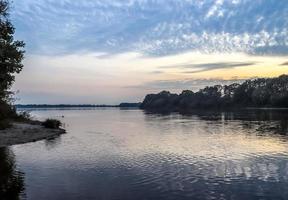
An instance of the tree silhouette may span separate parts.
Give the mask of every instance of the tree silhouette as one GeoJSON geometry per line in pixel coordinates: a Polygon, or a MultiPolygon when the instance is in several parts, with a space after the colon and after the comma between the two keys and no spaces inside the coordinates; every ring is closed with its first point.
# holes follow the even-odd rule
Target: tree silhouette
{"type": "Polygon", "coordinates": [[[288,107],[288,75],[282,75],[277,78],[261,78],[252,80],[248,80],[241,84],[234,83],[230,85],[218,85],[207,87],[196,92],[185,90],[179,95],[170,93],[166,91],[161,92],[157,94],[150,94],[146,96],[140,107],[145,110],[165,112],[168,111],[176,111],[185,112],[197,109],[205,109],[209,108],[218,109],[234,108],[249,107],[288,107]]]}
{"type": "Polygon", "coordinates": [[[9,1],[5,0],[0,0],[0,98],[2,101],[6,100],[10,93],[8,91],[11,87],[15,79],[15,73],[19,73],[23,67],[22,61],[24,57],[24,53],[23,49],[24,45],[25,45],[23,41],[14,40],[14,37],[13,37],[15,30],[9,19],[9,1]]]}
{"type": "MultiPolygon", "coordinates": [[[[15,111],[10,104],[10,100],[12,92],[9,91],[11,87],[15,80],[15,74],[20,72],[23,67],[22,61],[24,57],[24,53],[23,49],[24,45],[25,45],[23,41],[14,40],[14,37],[13,37],[15,30],[9,19],[9,0],[0,0],[0,120],[4,120],[10,117],[11,114],[15,115],[15,111]]],[[[6,126],[6,122],[0,121],[0,128],[6,126]]]]}

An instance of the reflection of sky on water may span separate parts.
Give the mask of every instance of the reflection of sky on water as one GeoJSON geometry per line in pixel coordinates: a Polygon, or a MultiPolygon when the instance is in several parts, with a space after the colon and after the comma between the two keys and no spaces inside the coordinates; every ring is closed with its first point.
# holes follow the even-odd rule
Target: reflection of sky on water
{"type": "Polygon", "coordinates": [[[211,199],[215,198],[256,199],[262,197],[266,199],[272,198],[285,199],[288,179],[288,147],[286,135],[274,134],[280,129],[283,134],[283,120],[286,121],[285,115],[281,115],[281,120],[274,117],[258,117],[244,114],[204,114],[185,116],[176,114],[168,115],[160,115],[146,114],[138,110],[98,109],[94,110],[66,110],[34,111],[35,115],[46,117],[64,116],[63,120],[66,126],[68,133],[52,141],[44,141],[28,144],[13,146],[18,166],[25,174],[26,192],[28,197],[47,199],[67,198],[72,199],[82,198],[86,199],[98,197],[105,199],[173,199],[177,197],[183,199],[211,199]],[[267,128],[261,128],[264,124],[267,128]]]}

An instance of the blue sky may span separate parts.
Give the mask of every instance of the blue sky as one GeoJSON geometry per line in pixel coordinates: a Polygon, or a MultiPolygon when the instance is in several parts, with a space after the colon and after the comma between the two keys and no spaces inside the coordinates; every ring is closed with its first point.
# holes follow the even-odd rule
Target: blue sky
{"type": "Polygon", "coordinates": [[[26,41],[26,52],[25,68],[22,74],[18,76],[14,89],[19,91],[20,103],[117,103],[121,101],[140,101],[147,92],[156,92],[163,89],[168,89],[178,91],[182,89],[197,89],[205,83],[210,84],[238,79],[240,80],[253,77],[278,75],[288,70],[287,65],[282,65],[288,61],[288,0],[133,0],[105,0],[15,0],[13,3],[11,17],[16,28],[16,38],[26,41]],[[158,87],[162,82],[169,83],[164,87],[158,87]],[[95,87],[96,93],[90,90],[95,87]],[[69,87],[76,88],[70,91],[69,87]],[[85,92],[85,88],[90,88],[85,92]]]}

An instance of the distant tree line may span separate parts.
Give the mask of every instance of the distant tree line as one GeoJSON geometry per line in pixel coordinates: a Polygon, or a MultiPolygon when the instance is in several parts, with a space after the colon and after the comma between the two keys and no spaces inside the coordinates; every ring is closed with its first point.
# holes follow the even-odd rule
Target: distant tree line
{"type": "Polygon", "coordinates": [[[137,108],[142,104],[140,103],[120,103],[118,107],[119,107],[122,108],[120,107],[125,108],[137,108]]]}
{"type": "Polygon", "coordinates": [[[174,94],[167,91],[163,91],[157,94],[148,94],[145,98],[140,107],[145,110],[156,111],[175,111],[186,112],[196,109],[219,109],[251,107],[284,107],[288,108],[288,75],[282,75],[276,78],[260,78],[246,81],[242,84],[234,83],[230,85],[218,85],[206,87],[196,92],[185,90],[180,94],[174,94]]]}
{"type": "Polygon", "coordinates": [[[117,105],[102,105],[86,104],[15,104],[16,108],[74,108],[76,107],[81,108],[85,108],[102,107],[117,107],[117,105]]]}
{"type": "Polygon", "coordinates": [[[106,107],[121,107],[125,108],[130,107],[139,107],[141,103],[120,103],[119,105],[115,105],[99,104],[98,105],[94,104],[15,104],[16,108],[76,108],[74,107],[81,108],[89,108],[106,107]]]}

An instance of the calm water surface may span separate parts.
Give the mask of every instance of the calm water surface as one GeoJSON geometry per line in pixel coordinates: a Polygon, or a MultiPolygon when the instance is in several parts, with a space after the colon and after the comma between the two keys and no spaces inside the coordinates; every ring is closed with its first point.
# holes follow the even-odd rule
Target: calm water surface
{"type": "Polygon", "coordinates": [[[0,199],[63,200],[85,199],[112,200],[116,199],[125,200],[198,199],[233,199],[237,200],[264,199],[288,199],[288,139],[286,135],[288,126],[288,111],[249,111],[234,113],[200,113],[187,116],[176,114],[165,115],[147,114],[140,110],[122,110],[115,108],[107,109],[35,110],[31,113],[40,120],[48,117],[59,118],[65,125],[68,134],[48,140],[0,149],[0,199]]]}

